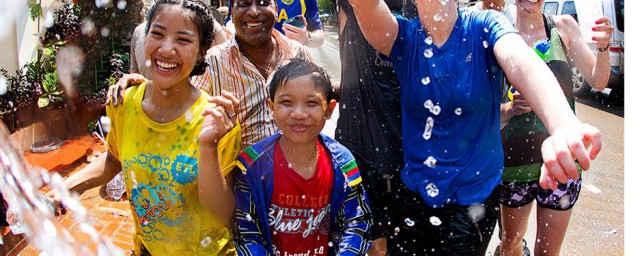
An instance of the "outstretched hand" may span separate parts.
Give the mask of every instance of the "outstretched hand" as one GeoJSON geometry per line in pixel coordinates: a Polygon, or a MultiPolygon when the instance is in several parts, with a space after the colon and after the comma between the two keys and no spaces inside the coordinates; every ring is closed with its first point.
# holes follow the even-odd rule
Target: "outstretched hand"
{"type": "Polygon", "coordinates": [[[119,79],[117,83],[109,87],[107,92],[105,105],[112,103],[115,107],[119,103],[123,103],[125,90],[128,86],[141,84],[148,81],[145,77],[140,74],[135,73],[131,74],[124,74],[122,78],[119,79]]]}
{"type": "Polygon", "coordinates": [[[199,136],[200,143],[203,145],[217,145],[218,140],[234,127],[237,119],[236,114],[240,101],[230,93],[226,91],[222,91],[222,95],[209,98],[208,101],[215,104],[214,107],[204,110],[202,114],[205,118],[199,136]]]}
{"type": "Polygon", "coordinates": [[[304,26],[300,28],[289,24],[284,23],[282,26],[285,36],[290,39],[298,42],[301,44],[305,45],[310,35],[307,31],[307,22],[305,17],[301,15],[303,22],[304,26]]]}
{"type": "Polygon", "coordinates": [[[541,169],[541,176],[539,182],[542,188],[549,189],[556,189],[559,183],[566,183],[569,178],[577,180],[580,174],[575,164],[576,159],[584,171],[590,169],[591,160],[594,160],[599,153],[602,147],[601,136],[601,132],[596,128],[590,125],[581,123],[574,125],[560,128],[552,135],[543,142],[541,151],[544,163],[541,169]],[[590,152],[587,150],[591,147],[590,152]]]}
{"type": "Polygon", "coordinates": [[[52,189],[52,190],[46,193],[45,196],[46,199],[51,201],[53,205],[54,209],[54,212],[55,216],[60,216],[66,214],[66,207],[62,204],[62,200],[60,194],[54,189],[52,189]]]}

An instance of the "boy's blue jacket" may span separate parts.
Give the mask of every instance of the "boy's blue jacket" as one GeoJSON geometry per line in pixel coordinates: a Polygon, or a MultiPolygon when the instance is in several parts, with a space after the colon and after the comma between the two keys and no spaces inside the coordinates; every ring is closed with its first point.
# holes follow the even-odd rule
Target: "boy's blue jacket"
{"type": "MultiPolygon", "coordinates": [[[[281,135],[278,133],[247,148],[239,155],[236,169],[235,196],[235,232],[234,236],[236,249],[239,255],[273,255],[270,230],[268,224],[268,213],[271,202],[274,181],[273,172],[274,163],[273,159],[274,147],[281,135]]],[[[330,255],[365,255],[371,244],[371,240],[369,230],[372,224],[370,208],[353,155],[343,146],[336,141],[320,133],[319,139],[331,154],[334,171],[334,186],[332,190],[330,205],[330,243],[328,249],[330,255]]]]}

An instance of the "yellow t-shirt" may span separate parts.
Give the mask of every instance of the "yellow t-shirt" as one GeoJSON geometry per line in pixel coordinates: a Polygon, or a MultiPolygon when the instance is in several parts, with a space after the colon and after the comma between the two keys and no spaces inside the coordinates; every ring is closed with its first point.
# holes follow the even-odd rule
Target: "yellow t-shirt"
{"type": "MultiPolygon", "coordinates": [[[[198,99],[187,112],[175,120],[167,123],[158,123],[150,119],[142,109],[142,101],[147,84],[128,88],[125,94],[125,104],[116,108],[111,105],[107,107],[107,114],[113,123],[107,138],[109,152],[122,163],[123,175],[135,222],[136,232],[134,236],[135,251],[138,256],[142,245],[153,255],[235,255],[231,232],[209,212],[201,208],[198,197],[198,183],[199,142],[198,137],[204,118],[201,114],[205,108],[212,105],[206,101],[209,95],[203,91],[198,99]]],[[[218,142],[219,156],[224,176],[228,175],[234,166],[234,162],[240,149],[240,126],[237,126],[218,142]]]]}

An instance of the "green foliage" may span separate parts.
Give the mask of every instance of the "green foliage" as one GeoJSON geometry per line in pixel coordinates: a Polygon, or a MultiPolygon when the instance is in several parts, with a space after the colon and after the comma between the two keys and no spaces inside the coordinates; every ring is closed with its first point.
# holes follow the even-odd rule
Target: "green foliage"
{"type": "Polygon", "coordinates": [[[336,0],[317,0],[318,8],[320,13],[334,14],[336,9],[335,3],[334,1],[336,0]]]}
{"type": "Polygon", "coordinates": [[[35,1],[35,0],[31,2],[30,2],[29,6],[30,12],[30,18],[35,21],[38,18],[42,16],[42,8],[41,4],[35,1]]]}

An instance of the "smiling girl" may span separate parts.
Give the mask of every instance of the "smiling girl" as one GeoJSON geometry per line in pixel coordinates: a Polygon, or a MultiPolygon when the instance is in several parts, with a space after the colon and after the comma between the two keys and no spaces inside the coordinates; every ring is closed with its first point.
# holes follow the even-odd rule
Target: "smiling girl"
{"type": "MultiPolygon", "coordinates": [[[[79,172],[69,177],[64,183],[70,190],[81,193],[88,189],[106,183],[122,169],[136,230],[134,235],[135,255],[226,255],[235,253],[228,226],[234,207],[232,186],[231,163],[237,154],[233,149],[239,147],[239,129],[231,119],[238,100],[226,93],[214,99],[191,84],[189,78],[203,73],[207,66],[203,57],[213,42],[213,19],[205,4],[194,0],[159,0],[149,12],[145,43],[146,58],[150,63],[149,70],[152,81],[129,89],[125,93],[125,103],[117,108],[111,105],[106,108],[113,125],[107,137],[108,152],[79,172]],[[201,186],[209,187],[214,193],[201,200],[198,191],[201,186]],[[200,201],[213,202],[218,207],[204,211],[200,201]]],[[[51,194],[55,201],[59,204],[58,195],[51,194]]]]}

